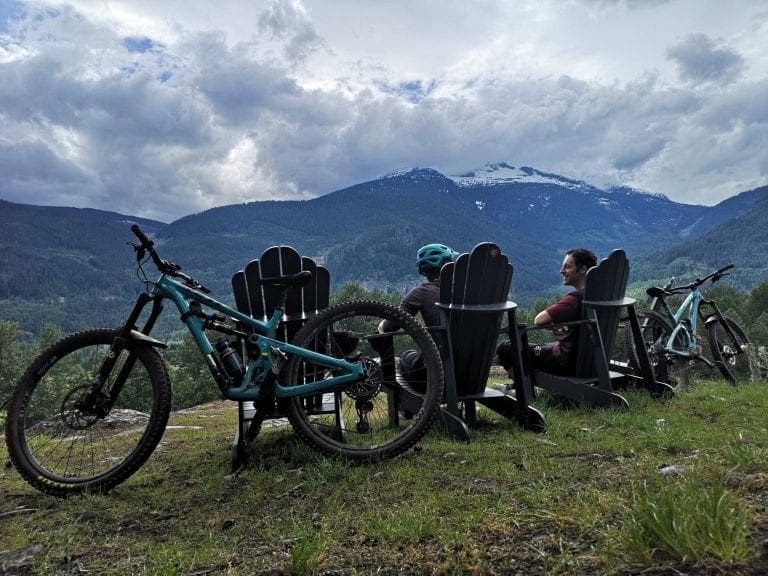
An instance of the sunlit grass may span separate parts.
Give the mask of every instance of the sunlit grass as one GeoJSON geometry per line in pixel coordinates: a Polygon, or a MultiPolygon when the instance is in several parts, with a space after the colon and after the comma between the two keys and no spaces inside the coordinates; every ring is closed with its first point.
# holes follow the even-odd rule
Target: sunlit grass
{"type": "Polygon", "coordinates": [[[482,408],[469,443],[458,443],[432,430],[416,449],[390,460],[363,466],[321,456],[304,445],[290,428],[267,425],[249,447],[250,465],[242,474],[230,474],[231,443],[235,426],[235,407],[218,405],[171,416],[171,425],[158,450],[138,473],[107,495],[60,500],[34,492],[13,469],[0,468],[0,513],[13,513],[0,518],[0,563],[4,552],[39,547],[20,573],[177,574],[328,574],[513,573],[580,575],[689,569],[695,563],[723,573],[749,569],[758,556],[768,522],[763,499],[768,487],[768,424],[765,417],[768,389],[765,383],[732,386],[723,382],[701,381],[669,400],[657,401],[642,392],[626,391],[630,411],[560,408],[543,394],[535,400],[549,421],[546,434],[533,434],[482,408]]]}

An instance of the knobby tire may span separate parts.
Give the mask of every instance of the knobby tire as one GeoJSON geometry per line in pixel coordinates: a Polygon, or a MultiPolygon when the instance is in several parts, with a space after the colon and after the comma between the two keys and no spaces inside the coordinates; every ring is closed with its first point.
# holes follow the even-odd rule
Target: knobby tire
{"type": "Polygon", "coordinates": [[[730,382],[734,384],[741,380],[749,379],[752,375],[750,341],[740,326],[733,319],[723,315],[722,320],[729,326],[737,342],[733,342],[719,319],[710,320],[706,323],[709,347],[712,358],[722,375],[730,382]]]}
{"type": "MultiPolygon", "coordinates": [[[[319,314],[306,323],[296,335],[293,344],[337,357],[363,362],[366,372],[361,380],[349,384],[342,390],[324,394],[322,406],[308,398],[292,398],[288,404],[288,418],[296,432],[312,447],[325,455],[340,456],[353,461],[370,461],[393,457],[411,448],[425,434],[433,420],[443,393],[443,371],[438,351],[430,335],[414,318],[394,307],[383,303],[366,301],[352,301],[335,306],[319,314]],[[399,385],[392,372],[387,372],[388,365],[394,370],[394,359],[406,350],[415,350],[422,355],[424,366],[420,381],[411,383],[420,391],[415,397],[420,405],[405,417],[400,418],[391,396],[398,393],[399,385]],[[388,320],[400,326],[389,341],[391,345],[384,346],[376,330],[381,320],[388,320]]],[[[284,369],[284,382],[289,386],[328,377],[330,372],[322,366],[298,357],[291,357],[284,369]]]]}
{"type": "MultiPolygon", "coordinates": [[[[689,382],[689,359],[663,351],[663,347],[669,339],[673,330],[671,323],[662,315],[652,310],[637,310],[637,316],[643,338],[643,342],[648,354],[656,379],[661,382],[668,383],[676,389],[686,387],[689,382]]],[[[625,330],[626,346],[630,364],[635,370],[641,366],[631,329],[625,330]]],[[[684,349],[682,338],[679,333],[673,344],[674,348],[684,349]]]]}
{"type": "Polygon", "coordinates": [[[9,404],[6,425],[6,442],[12,463],[26,481],[38,490],[59,497],[65,497],[84,492],[106,492],[127,479],[143,465],[152,453],[163,435],[171,407],[171,387],[166,367],[158,351],[144,344],[130,345],[122,351],[105,387],[109,388],[129,354],[136,359],[126,383],[106,418],[78,408],[77,403],[89,389],[99,367],[117,334],[114,329],[93,329],[68,336],[49,347],[36,358],[18,382],[9,404]]]}

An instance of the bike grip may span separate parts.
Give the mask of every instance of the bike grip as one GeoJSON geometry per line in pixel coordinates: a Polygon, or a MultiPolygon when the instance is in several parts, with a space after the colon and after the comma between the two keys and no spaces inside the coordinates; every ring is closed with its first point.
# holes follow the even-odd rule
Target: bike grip
{"type": "Polygon", "coordinates": [[[131,227],[131,230],[140,241],[142,245],[148,247],[153,245],[152,241],[150,241],[148,237],[143,233],[137,224],[133,224],[131,227]]]}

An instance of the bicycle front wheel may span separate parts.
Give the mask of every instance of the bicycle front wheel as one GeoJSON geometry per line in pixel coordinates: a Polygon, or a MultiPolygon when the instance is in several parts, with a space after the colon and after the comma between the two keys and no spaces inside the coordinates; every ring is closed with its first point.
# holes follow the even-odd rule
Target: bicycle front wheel
{"type": "MultiPolygon", "coordinates": [[[[652,310],[637,310],[638,321],[643,339],[642,345],[647,351],[655,377],[658,381],[670,384],[674,388],[681,388],[689,385],[689,368],[690,360],[666,350],[666,346],[671,337],[673,329],[669,321],[662,315],[652,310]]],[[[640,365],[637,347],[631,330],[626,329],[625,336],[627,340],[626,349],[632,369],[638,369],[640,365]]],[[[679,332],[673,343],[673,349],[680,350],[686,350],[681,334],[679,332]]]]}
{"type": "MultiPolygon", "coordinates": [[[[426,432],[434,417],[443,393],[443,373],[438,351],[430,335],[414,318],[394,307],[383,303],[364,301],[352,301],[332,307],[310,320],[296,335],[294,344],[326,355],[362,363],[364,370],[362,378],[318,399],[312,397],[292,398],[288,407],[289,419],[297,433],[315,449],[327,455],[339,455],[353,460],[368,461],[392,457],[412,447],[426,432]],[[399,326],[399,330],[383,335],[378,334],[377,327],[385,319],[399,326]],[[401,367],[405,358],[410,359],[407,383],[401,367]]],[[[293,356],[285,367],[285,385],[290,386],[332,377],[335,373],[321,362],[293,356]]]]}
{"type": "Polygon", "coordinates": [[[160,440],[170,412],[170,382],[164,363],[157,351],[145,345],[135,346],[122,350],[108,380],[99,388],[102,394],[109,395],[115,379],[126,362],[132,362],[133,366],[118,397],[108,412],[91,401],[98,372],[117,334],[115,329],[96,329],[74,334],[59,341],[38,356],[19,381],[9,405],[6,424],[6,441],[12,463],[29,484],[43,492],[62,497],[86,491],[105,492],[127,479],[146,461],[160,440]]]}
{"type": "Polygon", "coordinates": [[[731,383],[735,383],[739,380],[749,380],[752,376],[751,353],[749,339],[739,325],[729,317],[722,316],[722,320],[716,316],[708,318],[706,323],[710,352],[717,367],[725,378],[731,383]],[[725,325],[727,325],[733,335],[733,339],[729,335],[725,325]]]}

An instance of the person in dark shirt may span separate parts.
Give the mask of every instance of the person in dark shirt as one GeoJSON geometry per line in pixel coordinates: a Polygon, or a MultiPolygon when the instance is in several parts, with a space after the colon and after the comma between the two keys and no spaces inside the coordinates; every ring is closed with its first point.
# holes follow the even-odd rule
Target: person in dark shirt
{"type": "MultiPolygon", "coordinates": [[[[413,316],[420,314],[426,327],[440,326],[440,317],[436,304],[439,298],[439,281],[440,271],[445,263],[454,261],[459,254],[444,244],[430,244],[418,249],[416,263],[419,274],[425,276],[426,281],[409,291],[401,300],[400,309],[413,316]]],[[[400,375],[418,391],[424,391],[419,387],[420,375],[424,369],[421,355],[418,351],[410,349],[402,352],[399,363],[400,375]]],[[[399,327],[395,323],[385,320],[377,327],[380,333],[396,331],[399,327]]]]}
{"type": "MultiPolygon", "coordinates": [[[[534,326],[542,326],[565,323],[580,320],[582,316],[581,304],[586,283],[587,270],[597,265],[597,259],[594,253],[584,248],[576,248],[567,252],[562,263],[560,272],[563,278],[563,285],[572,287],[575,289],[534,317],[534,326]]],[[[556,342],[530,345],[528,352],[532,367],[555,374],[570,374],[575,370],[579,332],[578,326],[559,326],[552,329],[556,342]]],[[[510,342],[505,341],[498,346],[497,353],[500,362],[507,371],[512,367],[510,342]]]]}

